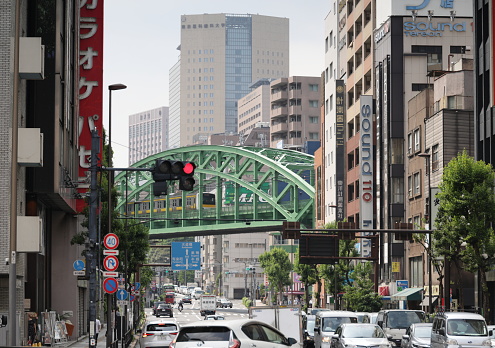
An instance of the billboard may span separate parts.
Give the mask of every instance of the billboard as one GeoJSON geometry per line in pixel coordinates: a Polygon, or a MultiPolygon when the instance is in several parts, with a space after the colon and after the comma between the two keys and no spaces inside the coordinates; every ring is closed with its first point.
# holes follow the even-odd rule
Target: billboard
{"type": "Polygon", "coordinates": [[[336,164],[335,163],[336,173],[336,203],[337,201],[336,221],[344,221],[344,194],[345,186],[344,188],[345,160],[345,95],[344,80],[336,80],[336,121],[335,125],[336,139],[336,154],[335,158],[336,164]]]}
{"type": "MultiPolygon", "coordinates": [[[[89,174],[91,149],[91,130],[97,129],[99,136],[102,137],[103,121],[102,117],[103,107],[103,27],[104,0],[94,1],[80,0],[79,49],[79,115],[78,119],[79,161],[78,182],[87,184],[80,184],[78,189],[80,193],[86,192],[89,187],[89,174]]],[[[85,205],[85,201],[78,198],[76,208],[78,212],[82,212],[85,205]]],[[[100,149],[102,149],[102,139],[100,138],[100,149]]]]}

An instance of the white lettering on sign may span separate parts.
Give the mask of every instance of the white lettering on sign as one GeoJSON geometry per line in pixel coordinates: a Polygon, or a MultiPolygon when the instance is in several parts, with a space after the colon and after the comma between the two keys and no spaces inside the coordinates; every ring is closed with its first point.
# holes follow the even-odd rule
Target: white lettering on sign
{"type": "Polygon", "coordinates": [[[466,32],[467,30],[466,22],[458,23],[447,23],[417,22],[404,22],[404,35],[412,37],[442,37],[444,31],[457,32],[466,32]]]}
{"type": "Polygon", "coordinates": [[[375,42],[376,43],[378,43],[380,41],[389,33],[390,29],[390,21],[387,21],[376,33],[374,38],[375,42]]]}

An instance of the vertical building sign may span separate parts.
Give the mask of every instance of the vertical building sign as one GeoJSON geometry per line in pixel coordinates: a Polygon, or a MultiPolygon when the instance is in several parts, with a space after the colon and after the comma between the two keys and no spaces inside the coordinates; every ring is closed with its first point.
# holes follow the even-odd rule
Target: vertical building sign
{"type": "Polygon", "coordinates": [[[344,171],[345,165],[344,161],[345,151],[345,97],[345,89],[343,80],[336,80],[336,157],[336,186],[337,190],[336,195],[337,208],[336,221],[344,221],[344,171]]]}
{"type": "Polygon", "coordinates": [[[376,76],[375,85],[375,105],[376,139],[376,171],[375,175],[376,189],[375,193],[376,203],[376,214],[377,218],[376,224],[376,228],[380,229],[382,225],[381,204],[381,198],[382,200],[381,192],[382,186],[381,177],[381,169],[383,166],[383,161],[381,155],[383,151],[381,147],[382,141],[382,121],[381,110],[382,112],[381,103],[381,96],[382,90],[381,88],[382,66],[380,62],[375,69],[375,78],[376,76]]]}
{"type": "Polygon", "coordinates": [[[491,20],[491,24],[492,26],[490,35],[491,39],[490,52],[492,58],[491,63],[490,72],[491,70],[491,80],[492,102],[492,106],[495,106],[495,5],[492,1],[490,4],[492,13],[491,20]]]}
{"type": "MultiPolygon", "coordinates": [[[[88,183],[79,186],[79,192],[84,193],[89,186],[89,174],[91,147],[91,131],[96,128],[100,137],[102,137],[103,85],[103,24],[104,0],[80,0],[79,63],[79,119],[78,123],[79,141],[79,177],[78,179],[79,183],[88,183]]],[[[77,203],[77,209],[80,213],[85,205],[84,200],[79,199],[77,203]]],[[[100,143],[100,149],[102,149],[102,140],[100,143]]]]}
{"type": "MultiPolygon", "coordinates": [[[[360,168],[359,182],[360,220],[360,229],[374,229],[374,224],[373,210],[374,202],[374,179],[373,175],[374,171],[373,146],[373,97],[370,95],[360,95],[360,121],[359,158],[360,168]]],[[[371,241],[368,239],[361,239],[361,249],[362,257],[367,257],[371,256],[371,241]]]]}

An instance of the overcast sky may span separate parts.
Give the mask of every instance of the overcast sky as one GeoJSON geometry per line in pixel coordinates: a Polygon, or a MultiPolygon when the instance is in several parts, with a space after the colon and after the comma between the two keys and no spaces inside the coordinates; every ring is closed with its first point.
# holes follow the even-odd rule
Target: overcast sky
{"type": "Polygon", "coordinates": [[[126,84],[128,89],[112,92],[112,143],[115,167],[128,167],[128,115],[163,106],[168,106],[169,69],[177,62],[179,54],[177,48],[180,42],[180,16],[184,14],[223,13],[256,14],[289,18],[290,34],[290,75],[309,76],[320,76],[324,63],[324,20],[330,8],[330,0],[308,0],[304,1],[286,0],[109,0],[105,0],[104,73],[104,125],[108,130],[108,85],[118,83],[126,84]]]}

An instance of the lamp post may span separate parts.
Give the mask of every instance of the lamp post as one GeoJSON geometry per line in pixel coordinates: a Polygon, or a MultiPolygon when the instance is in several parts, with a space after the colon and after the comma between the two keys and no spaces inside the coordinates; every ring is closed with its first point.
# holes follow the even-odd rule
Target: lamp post
{"type": "MultiPolygon", "coordinates": [[[[112,167],[112,143],[111,139],[112,131],[112,91],[126,89],[128,86],[121,84],[113,84],[108,86],[109,94],[109,100],[108,123],[109,121],[108,134],[107,162],[108,167],[112,167]]],[[[113,183],[114,173],[113,171],[109,171],[108,174],[108,233],[112,233],[112,195],[111,195],[113,183]]],[[[111,294],[107,294],[107,327],[106,346],[110,347],[112,343],[112,331],[107,329],[112,321],[112,298],[111,294]]]]}
{"type": "MultiPolygon", "coordinates": [[[[428,177],[428,195],[427,200],[426,211],[428,215],[428,226],[431,231],[432,227],[431,206],[431,168],[430,164],[431,156],[428,152],[418,154],[418,156],[424,158],[426,163],[426,174],[428,177]]],[[[430,233],[428,241],[428,257],[429,289],[428,293],[429,299],[428,306],[429,304],[429,314],[433,313],[432,306],[432,263],[431,256],[432,258],[431,249],[432,240],[432,236],[430,233]]]]}

